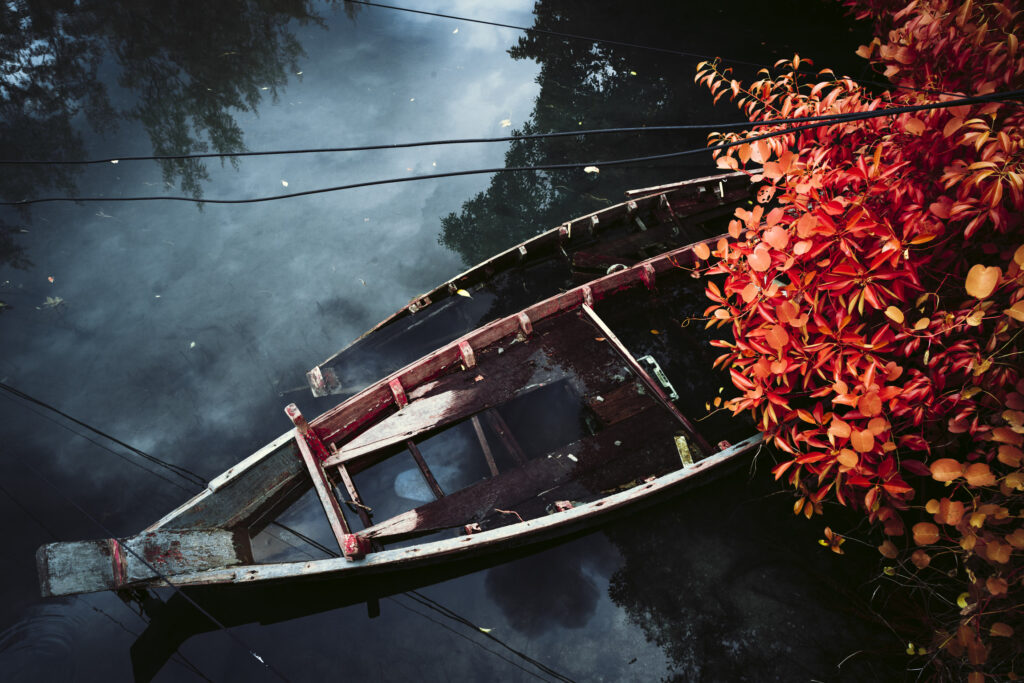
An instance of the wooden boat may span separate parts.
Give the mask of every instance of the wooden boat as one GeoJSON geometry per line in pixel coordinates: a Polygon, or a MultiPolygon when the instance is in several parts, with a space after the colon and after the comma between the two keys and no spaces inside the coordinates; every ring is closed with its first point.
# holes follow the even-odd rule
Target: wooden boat
{"type": "Polygon", "coordinates": [[[632,266],[648,258],[724,232],[721,221],[754,197],[747,174],[732,172],[625,192],[627,201],[569,221],[510,248],[415,299],[306,374],[314,396],[350,395],[444,344],[498,318],[505,317],[553,295],[605,275],[609,270],[632,266]]]}
{"type": "Polygon", "coordinates": [[[320,576],[338,578],[406,569],[558,537],[584,528],[609,515],[675,493],[749,454],[761,441],[757,434],[732,445],[724,442],[736,424],[703,420],[699,431],[689,418],[715,396],[718,379],[709,371],[712,352],[697,325],[686,324],[703,310],[702,282],[691,277],[694,245],[687,245],[607,274],[487,323],[390,374],[308,422],[293,403],[285,409],[294,427],[210,482],[205,490],[134,537],[57,543],[40,547],[37,558],[43,596],[176,585],[247,584],[320,576]],[[280,561],[259,557],[252,538],[313,488],[339,550],[337,558],[280,561]],[[419,492],[410,492],[410,473],[420,479],[419,492]],[[433,500],[415,504],[425,491],[433,500]]]}

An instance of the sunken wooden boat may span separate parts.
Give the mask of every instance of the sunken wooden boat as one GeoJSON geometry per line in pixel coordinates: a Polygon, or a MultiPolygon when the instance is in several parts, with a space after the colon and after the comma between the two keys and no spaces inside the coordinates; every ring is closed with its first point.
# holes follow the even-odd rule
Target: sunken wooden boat
{"type": "Polygon", "coordinates": [[[134,537],[54,543],[41,547],[36,556],[44,596],[95,591],[280,581],[314,577],[341,578],[417,567],[556,538],[590,526],[606,517],[676,493],[744,460],[762,440],[750,425],[748,439],[735,439],[736,423],[719,414],[693,421],[720,390],[703,324],[689,322],[704,309],[703,282],[692,277],[694,245],[690,244],[590,281],[484,325],[392,373],[310,421],[292,404],[285,409],[293,428],[211,481],[205,490],[134,537]],[[278,561],[261,555],[253,539],[310,490],[337,546],[336,558],[278,561]]]}
{"type": "Polygon", "coordinates": [[[427,293],[423,293],[306,374],[313,396],[351,395],[427,353],[487,323],[509,315],[563,291],[676,248],[725,232],[725,225],[736,209],[752,201],[754,189],[746,173],[732,172],[628,191],[626,201],[575,219],[541,233],[482,262],[427,293]]]}

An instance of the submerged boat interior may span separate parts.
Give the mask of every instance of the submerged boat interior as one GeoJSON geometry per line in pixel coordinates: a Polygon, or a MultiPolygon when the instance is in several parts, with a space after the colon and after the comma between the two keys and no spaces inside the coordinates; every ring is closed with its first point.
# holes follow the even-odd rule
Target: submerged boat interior
{"type": "Polygon", "coordinates": [[[399,370],[308,422],[293,404],[285,410],[296,427],[211,481],[205,490],[134,537],[51,544],[40,549],[37,559],[44,595],[163,585],[170,579],[178,586],[245,582],[344,571],[367,571],[441,559],[489,543],[518,543],[531,534],[552,536],[562,522],[576,524],[678,484],[713,461],[715,465],[752,448],[754,439],[730,448],[728,440],[738,426],[721,415],[706,416],[706,404],[721,392],[720,380],[709,370],[713,355],[703,323],[692,323],[704,309],[703,281],[692,278],[693,247],[683,247],[573,288],[474,330],[399,370]],[[290,545],[268,542],[270,524],[310,509],[310,499],[340,557],[305,562],[290,545]]]}

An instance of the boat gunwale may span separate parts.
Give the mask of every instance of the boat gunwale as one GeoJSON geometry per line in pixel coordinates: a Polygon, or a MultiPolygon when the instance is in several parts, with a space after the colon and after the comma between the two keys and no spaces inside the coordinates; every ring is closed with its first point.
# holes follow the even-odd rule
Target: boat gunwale
{"type": "Polygon", "coordinates": [[[323,368],[330,365],[359,342],[400,319],[415,313],[414,307],[425,300],[432,304],[457,290],[459,282],[472,279],[478,274],[506,260],[512,260],[515,254],[524,250],[529,253],[554,241],[559,244],[572,239],[573,226],[578,224],[589,225],[595,217],[600,225],[600,217],[629,210],[629,204],[646,201],[693,186],[728,181],[745,177],[749,178],[750,174],[742,171],[726,173],[680,181],[664,185],[625,191],[627,200],[575,218],[534,236],[480,262],[432,289],[414,297],[396,311],[370,328],[344,347],[317,365],[307,373],[313,395],[319,397],[332,394],[325,389],[317,388],[317,384],[323,381],[323,368]]]}
{"type": "MultiPolygon", "coordinates": [[[[175,586],[218,584],[236,584],[343,573],[347,575],[391,571],[443,560],[450,555],[467,557],[480,552],[541,541],[570,533],[576,527],[599,517],[633,507],[637,501],[652,499],[736,459],[763,443],[763,435],[755,434],[695,463],[634,487],[542,517],[454,538],[417,544],[402,548],[371,553],[360,559],[352,560],[342,556],[315,560],[246,565],[178,575],[170,579],[175,586]]],[[[164,580],[156,579],[138,585],[157,587],[168,585],[164,580]]]]}

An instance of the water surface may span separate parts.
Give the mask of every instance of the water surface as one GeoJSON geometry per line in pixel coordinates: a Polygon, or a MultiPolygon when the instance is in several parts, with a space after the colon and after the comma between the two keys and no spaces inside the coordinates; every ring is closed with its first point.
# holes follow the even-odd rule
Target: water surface
{"type": "MultiPolygon", "coordinates": [[[[483,175],[397,184],[274,202],[225,206],[175,202],[53,204],[0,213],[0,379],[154,455],[211,478],[290,427],[281,408],[294,400],[310,416],[331,405],[308,397],[303,373],[400,306],[481,258],[572,217],[620,201],[623,190],[713,173],[707,155],[585,172],[483,175]]],[[[515,30],[339,3],[234,1],[217,3],[99,2],[21,4],[5,8],[5,61],[11,74],[1,85],[4,154],[16,158],[83,158],[216,151],[313,148],[622,126],[736,120],[736,113],[693,86],[694,58],[524,34],[515,30]]],[[[213,592],[197,594],[237,636],[290,680],[322,675],[375,680],[552,680],[551,669],[575,680],[784,680],[882,677],[867,657],[849,654],[879,646],[879,630],[849,610],[850,560],[827,555],[814,542],[821,525],[788,518],[791,499],[744,470],[684,498],[505,564],[421,577],[422,593],[498,638],[519,655],[408,594],[405,585],[337,586],[245,596],[213,592]],[[364,600],[390,593],[378,618],[368,618],[364,600]]],[[[98,438],[112,453],[75,434],[80,428],[5,394],[0,415],[0,514],[6,533],[0,588],[0,668],[6,680],[130,679],[134,673],[163,680],[257,680],[274,678],[232,638],[206,625],[167,590],[142,616],[110,593],[39,601],[33,554],[42,542],[132,534],[185,500],[194,489],[98,438]]],[[[644,156],[703,145],[704,133],[469,145],[161,164],[121,161],[93,167],[3,167],[4,199],[62,195],[116,197],[169,194],[213,198],[255,197],[356,182],[464,169],[644,156]]],[[[584,1],[416,3],[417,8],[766,63],[796,51],[857,75],[856,36],[834,7],[804,2],[635,3],[597,6],[584,1]]],[[[300,508],[287,521],[324,541],[324,526],[300,508]]],[[[302,544],[282,533],[268,552],[302,544]]]]}

